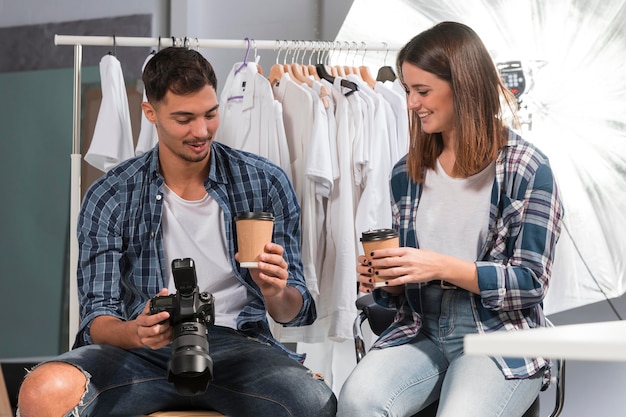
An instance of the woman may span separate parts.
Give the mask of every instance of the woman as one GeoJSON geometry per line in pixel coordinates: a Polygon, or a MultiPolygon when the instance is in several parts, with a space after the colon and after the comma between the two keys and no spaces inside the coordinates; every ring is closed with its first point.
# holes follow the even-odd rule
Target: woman
{"type": "Polygon", "coordinates": [[[503,84],[487,49],[472,28],[453,22],[443,22],[418,35],[403,47],[397,58],[398,73],[406,90],[408,107],[411,111],[411,145],[408,154],[395,165],[391,179],[391,191],[393,223],[400,236],[400,248],[378,250],[370,254],[371,262],[361,255],[357,268],[360,291],[373,292],[376,303],[398,309],[395,321],[379,338],[345,383],[340,394],[338,416],[410,416],[439,399],[438,417],[481,416],[522,416],[538,395],[549,369],[549,362],[543,358],[492,358],[463,355],[463,338],[465,334],[533,328],[547,325],[541,304],[549,285],[555,245],[560,233],[562,210],[556,184],[547,159],[538,149],[523,140],[504,123],[502,102],[513,111],[516,100],[503,84]],[[388,281],[388,286],[373,290],[372,270],[388,281]]]}

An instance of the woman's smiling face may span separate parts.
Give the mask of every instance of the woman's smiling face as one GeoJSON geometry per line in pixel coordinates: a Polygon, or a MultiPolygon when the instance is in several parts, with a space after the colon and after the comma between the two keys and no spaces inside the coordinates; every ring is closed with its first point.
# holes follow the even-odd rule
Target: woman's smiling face
{"type": "Polygon", "coordinates": [[[421,128],[426,133],[441,133],[444,138],[450,137],[454,130],[455,125],[454,120],[455,116],[453,100],[453,93],[450,84],[446,81],[410,63],[404,62],[402,65],[402,75],[404,84],[407,89],[407,103],[408,109],[416,113],[421,121],[421,128]]]}

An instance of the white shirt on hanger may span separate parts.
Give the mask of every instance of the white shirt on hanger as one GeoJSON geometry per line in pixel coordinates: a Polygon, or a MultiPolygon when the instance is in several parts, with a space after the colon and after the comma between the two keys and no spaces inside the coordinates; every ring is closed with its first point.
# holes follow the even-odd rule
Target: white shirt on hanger
{"type": "Polygon", "coordinates": [[[91,165],[105,172],[121,162],[134,156],[134,148],[127,94],[120,61],[113,55],[107,54],[100,60],[100,71],[102,94],[102,99],[91,143],[89,148],[84,158],[91,165]]]}
{"type": "Polygon", "coordinates": [[[307,156],[312,138],[324,134],[321,130],[320,118],[323,114],[316,110],[316,101],[307,86],[296,83],[289,74],[285,72],[277,85],[272,86],[275,98],[282,104],[284,125],[291,161],[293,184],[301,209],[302,260],[307,286],[315,298],[319,292],[315,267],[317,242],[314,240],[316,235],[315,204],[315,185],[305,174],[307,156]]]}
{"type": "MultiPolygon", "coordinates": [[[[141,120],[140,131],[137,144],[135,151],[136,156],[139,156],[151,150],[158,142],[158,135],[156,130],[156,126],[147,119],[142,110],[141,115],[141,120]]],[[[142,67],[142,71],[151,58],[154,56],[154,51],[147,56],[142,67]]],[[[143,101],[147,102],[146,92],[144,87],[143,94],[143,101]]]]}
{"type": "Polygon", "coordinates": [[[339,175],[334,184],[328,203],[326,215],[326,241],[320,289],[320,301],[318,307],[318,319],[313,326],[321,326],[330,340],[341,341],[352,339],[352,326],[356,313],[356,274],[357,244],[354,226],[355,203],[354,198],[354,184],[352,172],[352,148],[355,135],[360,122],[352,117],[348,100],[344,95],[343,88],[339,85],[340,79],[336,78],[335,83],[330,90],[335,104],[336,138],[335,142],[339,171],[339,175]]]}
{"type": "Polygon", "coordinates": [[[315,260],[315,269],[318,275],[318,280],[321,281],[322,267],[324,259],[325,245],[327,232],[325,221],[328,204],[335,182],[339,176],[339,163],[337,159],[335,106],[330,90],[331,86],[326,86],[320,81],[314,81],[312,88],[320,98],[323,90],[328,95],[325,99],[324,104],[320,106],[324,118],[322,122],[324,133],[316,143],[311,143],[306,166],[306,176],[314,181],[315,191],[315,221],[316,241],[318,245],[317,256],[315,260]]]}
{"type": "MultiPolygon", "coordinates": [[[[355,183],[359,190],[355,219],[355,228],[357,241],[363,232],[370,229],[391,227],[391,210],[389,184],[389,179],[392,167],[390,153],[391,147],[387,121],[387,104],[382,96],[369,87],[358,75],[350,74],[347,78],[359,86],[359,94],[354,97],[362,99],[361,109],[363,116],[364,133],[358,144],[354,146],[354,159],[355,183]]],[[[361,245],[358,245],[359,253],[362,253],[361,245]]]]}
{"type": "Polygon", "coordinates": [[[234,148],[244,150],[267,158],[289,173],[291,169],[287,162],[290,160],[288,147],[278,127],[277,118],[272,90],[268,81],[258,71],[256,63],[250,62],[244,64],[240,62],[234,64],[232,69],[228,76],[220,98],[220,125],[216,134],[216,140],[234,148]]]}
{"type": "Polygon", "coordinates": [[[399,81],[398,79],[393,82],[377,82],[374,89],[381,94],[390,105],[396,119],[396,124],[397,156],[391,155],[392,159],[392,166],[408,152],[409,140],[409,125],[408,112],[406,100],[406,95],[399,81]]]}
{"type": "Polygon", "coordinates": [[[279,166],[285,171],[291,183],[293,183],[292,175],[290,158],[283,118],[283,108],[281,103],[277,100],[273,100],[275,123],[276,125],[277,139],[280,149],[280,162],[279,166]]]}
{"type": "MultiPolygon", "coordinates": [[[[398,121],[394,111],[390,103],[385,96],[385,95],[375,88],[372,90],[381,98],[380,103],[381,101],[384,111],[386,126],[386,132],[388,137],[390,164],[391,168],[399,158],[398,141],[398,127],[397,125],[398,121]]],[[[391,95],[395,95],[395,92],[387,91],[391,95]]]]}
{"type": "MultiPolygon", "coordinates": [[[[301,88],[311,96],[312,112],[307,116],[311,119],[308,145],[303,153],[303,181],[304,189],[300,203],[302,208],[302,246],[301,251],[307,287],[312,294],[316,303],[319,303],[321,264],[324,252],[324,222],[326,201],[328,197],[328,189],[332,187],[332,164],[330,160],[328,114],[320,96],[320,88],[316,89],[305,84],[299,84],[301,88]],[[318,191],[322,191],[323,195],[318,195],[318,191]]],[[[324,335],[316,330],[311,331],[311,326],[296,328],[286,328],[280,329],[280,340],[284,342],[320,342],[324,340],[324,335]]],[[[285,111],[293,111],[290,107],[285,111]]]]}

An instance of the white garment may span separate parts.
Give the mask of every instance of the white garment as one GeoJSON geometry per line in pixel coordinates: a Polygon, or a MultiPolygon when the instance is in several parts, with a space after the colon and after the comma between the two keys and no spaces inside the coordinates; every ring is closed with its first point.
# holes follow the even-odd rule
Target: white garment
{"type": "MultiPolygon", "coordinates": [[[[378,91],[374,90],[380,98],[380,102],[384,111],[383,111],[386,123],[386,132],[388,137],[389,155],[390,158],[388,166],[393,167],[400,157],[398,147],[398,129],[397,125],[398,121],[390,103],[385,97],[385,96],[378,91]]],[[[391,92],[391,94],[395,94],[395,92],[391,92]]]]}
{"type": "Polygon", "coordinates": [[[202,200],[188,201],[181,198],[164,185],[163,234],[164,249],[166,262],[166,272],[169,279],[168,287],[170,294],[174,294],[176,290],[172,274],[171,263],[173,259],[192,258],[195,264],[199,290],[214,294],[215,324],[236,329],[236,318],[253,297],[235,276],[227,255],[226,234],[224,227],[223,212],[216,201],[207,194],[202,200]]]}
{"type": "MultiPolygon", "coordinates": [[[[142,110],[141,115],[141,122],[140,131],[137,144],[135,151],[136,156],[139,156],[151,150],[158,142],[158,135],[156,130],[156,126],[147,119],[142,110]]],[[[154,56],[154,52],[149,54],[142,67],[142,71],[151,58],[154,56]]],[[[143,94],[143,101],[147,102],[146,92],[144,87],[143,94]]]]}
{"type": "Polygon", "coordinates": [[[327,120],[319,97],[307,86],[296,83],[286,72],[280,80],[280,84],[272,86],[275,98],[282,104],[284,126],[291,160],[292,183],[301,208],[301,251],[304,274],[308,288],[315,297],[319,292],[315,263],[318,256],[316,249],[317,245],[316,238],[315,183],[305,175],[308,152],[311,148],[311,141],[317,142],[322,141],[325,134],[323,124],[327,120]]]}
{"type": "Polygon", "coordinates": [[[302,222],[303,233],[302,254],[304,270],[307,286],[313,295],[317,297],[319,295],[318,272],[315,266],[318,259],[323,253],[318,250],[320,246],[318,240],[320,230],[316,228],[320,225],[319,216],[324,214],[317,212],[323,208],[317,205],[317,199],[318,181],[323,184],[322,188],[327,187],[329,181],[333,180],[328,176],[332,174],[331,168],[328,164],[328,158],[329,154],[326,147],[328,143],[328,120],[325,107],[318,92],[302,83],[303,88],[311,95],[312,111],[310,115],[311,121],[311,129],[307,146],[304,150],[304,163],[303,170],[305,190],[301,204],[304,208],[302,222]],[[326,175],[322,174],[325,178],[320,178],[316,175],[325,171],[326,175]]]}
{"type": "Polygon", "coordinates": [[[91,143],[84,160],[102,171],[107,171],[119,163],[134,156],[134,148],[129,109],[127,94],[120,62],[115,56],[107,54],[100,60],[100,71],[102,94],[102,99],[91,143]]]}
{"type": "Polygon", "coordinates": [[[432,250],[436,252],[449,255],[472,262],[478,259],[483,245],[487,238],[490,214],[492,189],[495,177],[495,160],[480,172],[468,178],[453,178],[448,175],[437,160],[436,169],[427,171],[417,211],[415,229],[420,248],[432,250]]]}
{"type": "Polygon", "coordinates": [[[335,104],[330,91],[332,87],[329,83],[324,84],[320,81],[313,81],[313,89],[320,98],[324,94],[325,106],[320,106],[326,120],[321,122],[325,131],[320,140],[310,143],[305,173],[307,177],[314,182],[315,190],[315,228],[316,234],[314,239],[318,246],[316,258],[314,259],[318,280],[318,286],[323,285],[322,267],[323,265],[327,232],[326,227],[326,216],[328,204],[335,182],[339,176],[339,165],[337,153],[336,136],[335,104]]]}
{"type": "Polygon", "coordinates": [[[287,172],[291,172],[289,149],[277,121],[280,116],[276,109],[272,89],[267,79],[258,73],[258,69],[255,63],[245,63],[235,63],[228,76],[220,98],[220,125],[216,134],[216,140],[234,148],[244,150],[267,158],[287,172]]]}
{"type": "MultiPolygon", "coordinates": [[[[387,103],[382,96],[369,87],[360,77],[350,73],[348,79],[359,86],[359,92],[352,95],[350,99],[362,98],[361,110],[363,117],[364,132],[358,146],[354,146],[353,162],[355,175],[355,183],[359,190],[355,219],[355,229],[357,242],[363,231],[379,228],[390,228],[392,224],[389,183],[389,179],[392,167],[390,153],[391,145],[387,121],[387,103]]],[[[358,245],[359,253],[363,253],[360,245],[358,245]]]]}
{"type": "Polygon", "coordinates": [[[334,184],[328,204],[326,219],[327,236],[322,273],[323,284],[320,288],[320,302],[318,308],[318,320],[315,324],[326,328],[328,338],[337,341],[352,339],[352,324],[356,315],[356,274],[357,244],[354,227],[354,183],[352,173],[352,147],[360,122],[351,117],[349,103],[336,79],[336,83],[331,90],[335,106],[337,161],[339,165],[339,176],[334,184]]]}
{"type": "Polygon", "coordinates": [[[283,120],[289,151],[291,170],[293,178],[293,185],[299,202],[302,202],[304,190],[305,170],[305,151],[308,147],[312,127],[313,99],[308,91],[302,86],[293,81],[288,73],[283,74],[279,84],[272,86],[274,97],[282,104],[283,114],[283,120]]]}
{"type": "Polygon", "coordinates": [[[389,104],[396,120],[396,131],[395,138],[397,142],[395,147],[397,151],[396,155],[391,154],[392,162],[392,167],[401,158],[408,153],[409,135],[409,125],[408,112],[406,98],[406,94],[397,90],[393,85],[400,85],[399,82],[387,82],[385,83],[377,82],[374,88],[374,90],[381,94],[389,104]]]}
{"type": "Polygon", "coordinates": [[[283,109],[282,104],[277,100],[273,100],[274,109],[274,113],[276,128],[277,136],[277,140],[281,149],[280,156],[281,161],[279,165],[285,172],[290,182],[293,183],[289,152],[283,118],[283,109]]]}
{"type": "MultiPolygon", "coordinates": [[[[305,161],[304,174],[305,191],[300,205],[304,207],[302,214],[302,246],[301,251],[307,287],[311,293],[315,302],[319,305],[320,297],[321,276],[325,237],[325,218],[326,206],[334,178],[333,165],[331,160],[330,141],[331,134],[329,122],[334,119],[334,115],[330,116],[327,111],[333,112],[329,97],[325,97],[329,108],[327,109],[321,99],[321,84],[317,82],[310,87],[301,85],[311,96],[313,105],[311,131],[308,148],[304,152],[305,161]]],[[[284,342],[303,342],[312,343],[325,341],[325,333],[317,326],[303,326],[305,327],[279,329],[280,340],[284,342]]],[[[335,128],[333,124],[332,129],[333,138],[335,128]]],[[[274,329],[274,335],[279,334],[274,329]]]]}
{"type": "MultiPolygon", "coordinates": [[[[358,192],[353,171],[355,154],[366,163],[361,165],[358,178],[368,184],[376,182],[370,175],[379,175],[369,171],[371,163],[375,164],[389,152],[373,150],[377,138],[378,145],[389,146],[383,137],[388,136],[390,123],[386,117],[379,118],[379,124],[373,123],[376,116],[365,109],[373,110],[377,101],[386,116],[390,109],[385,101],[378,98],[369,100],[360,96],[368,94],[369,86],[361,85],[359,92],[351,94],[347,99],[344,95],[346,91],[338,85],[332,85],[324,80],[324,84],[331,89],[332,97],[329,108],[329,147],[333,181],[329,197],[321,202],[326,204],[326,216],[324,220],[325,242],[323,262],[319,279],[320,296],[317,304],[319,317],[313,325],[307,327],[308,344],[298,342],[298,351],[307,352],[306,365],[324,371],[333,390],[338,393],[343,382],[354,365],[354,350],[352,336],[352,327],[356,314],[355,302],[357,295],[356,260],[360,247],[355,228],[355,211],[362,194],[358,192]],[[321,343],[310,343],[319,339],[321,343]],[[383,133],[375,133],[382,128],[383,133]]],[[[391,222],[390,205],[388,199],[383,209],[385,222],[391,222]]],[[[323,183],[317,182],[317,199],[326,191],[319,189],[323,183]]],[[[381,198],[389,198],[389,191],[380,193],[381,198]]],[[[388,187],[388,173],[383,179],[388,187]]],[[[328,173],[317,176],[325,177],[328,173]]],[[[380,164],[373,168],[381,168],[380,164]]],[[[391,163],[386,161],[388,168],[391,163]]]]}
{"type": "Polygon", "coordinates": [[[321,101],[322,88],[326,88],[326,92],[330,93],[329,86],[324,85],[319,81],[314,81],[312,87],[313,96],[316,107],[315,113],[320,113],[320,119],[321,130],[320,134],[313,136],[307,152],[305,175],[315,182],[316,194],[328,198],[332,189],[334,180],[338,177],[339,173],[336,151],[336,123],[334,113],[334,103],[331,96],[325,97],[328,108],[324,107],[321,101]]]}

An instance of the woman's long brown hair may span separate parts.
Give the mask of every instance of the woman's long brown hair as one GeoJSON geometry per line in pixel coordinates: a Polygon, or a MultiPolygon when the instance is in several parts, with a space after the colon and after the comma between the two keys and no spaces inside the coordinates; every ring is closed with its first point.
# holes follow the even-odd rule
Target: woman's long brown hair
{"type": "MultiPolygon", "coordinates": [[[[461,177],[467,177],[480,171],[489,162],[495,159],[498,150],[506,144],[505,126],[502,109],[504,103],[514,114],[517,107],[516,99],[504,85],[489,53],[477,34],[470,27],[454,22],[442,22],[416,36],[401,49],[397,57],[397,70],[402,81],[402,63],[409,63],[450,83],[453,94],[455,116],[455,129],[458,134],[456,142],[456,161],[452,174],[461,177]]],[[[434,169],[436,161],[443,149],[443,145],[441,133],[424,133],[421,128],[421,122],[415,111],[409,115],[410,125],[410,145],[407,163],[408,174],[415,182],[423,182],[426,168],[434,169]]]]}

